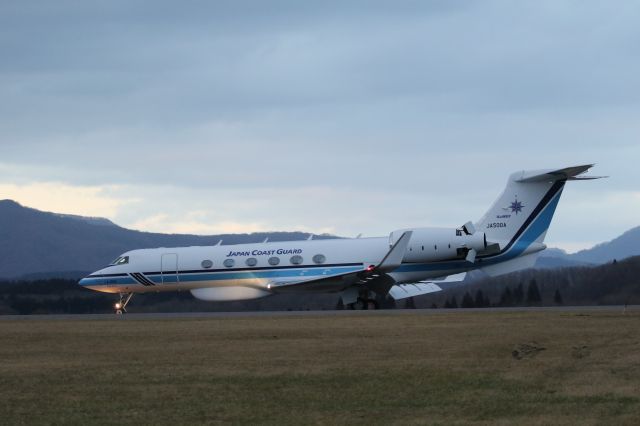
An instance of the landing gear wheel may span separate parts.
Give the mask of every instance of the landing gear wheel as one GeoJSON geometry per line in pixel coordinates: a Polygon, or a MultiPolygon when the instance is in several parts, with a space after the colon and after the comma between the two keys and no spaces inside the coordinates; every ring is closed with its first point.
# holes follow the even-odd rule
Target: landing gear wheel
{"type": "Polygon", "coordinates": [[[368,308],[368,302],[367,300],[362,298],[358,298],[356,304],[356,309],[359,310],[367,310],[368,308]]]}
{"type": "Polygon", "coordinates": [[[374,308],[370,308],[370,300],[361,298],[358,298],[356,302],[347,305],[349,310],[359,310],[376,309],[374,308]]]}
{"type": "Polygon", "coordinates": [[[374,299],[369,299],[365,302],[367,302],[367,308],[365,309],[371,310],[375,310],[379,309],[379,306],[376,300],[374,299]]]}
{"type": "Polygon", "coordinates": [[[121,315],[126,312],[126,307],[129,302],[133,296],[133,293],[120,293],[119,296],[119,300],[114,306],[116,315],[121,315]]]}

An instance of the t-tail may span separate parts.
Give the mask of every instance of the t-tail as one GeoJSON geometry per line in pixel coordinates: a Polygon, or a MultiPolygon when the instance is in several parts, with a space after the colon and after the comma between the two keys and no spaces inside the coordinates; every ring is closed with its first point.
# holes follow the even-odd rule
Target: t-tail
{"type": "Polygon", "coordinates": [[[498,275],[533,266],[539,252],[546,248],[543,242],[564,188],[567,181],[596,179],[599,177],[583,176],[593,165],[582,165],[568,168],[517,172],[510,176],[504,191],[480,221],[475,224],[476,229],[485,233],[488,242],[493,250],[480,260],[485,264],[481,269],[490,275],[498,275]]]}

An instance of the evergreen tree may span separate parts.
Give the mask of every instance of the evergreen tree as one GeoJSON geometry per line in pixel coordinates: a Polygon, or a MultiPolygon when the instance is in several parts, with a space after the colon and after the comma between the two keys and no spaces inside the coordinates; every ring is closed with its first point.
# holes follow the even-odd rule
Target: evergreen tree
{"type": "Polygon", "coordinates": [[[458,308],[458,305],[457,300],[455,296],[453,296],[451,302],[451,308],[458,308]]]}
{"type": "Polygon", "coordinates": [[[541,297],[539,289],[537,283],[535,279],[533,279],[530,283],[528,287],[527,294],[527,305],[536,305],[540,304],[541,300],[541,297]]]}
{"type": "Polygon", "coordinates": [[[563,300],[559,290],[560,289],[556,289],[554,296],[554,303],[557,305],[563,305],[563,300]]]}
{"type": "Polygon", "coordinates": [[[513,306],[514,302],[513,294],[512,293],[510,287],[506,287],[500,297],[499,306],[506,307],[508,307],[513,306]]]}
{"type": "Polygon", "coordinates": [[[344,304],[342,298],[343,297],[339,297],[337,304],[335,309],[338,310],[344,310],[344,304]]]}
{"type": "Polygon", "coordinates": [[[405,306],[404,308],[407,309],[416,309],[415,303],[413,297],[411,297],[406,299],[405,306]]]}
{"type": "Polygon", "coordinates": [[[484,307],[488,307],[490,304],[489,300],[485,298],[483,292],[479,288],[476,292],[475,297],[475,306],[478,308],[484,307]]]}
{"type": "Polygon", "coordinates": [[[450,300],[447,298],[445,302],[444,307],[446,309],[451,309],[452,307],[450,300]]]}
{"type": "Polygon", "coordinates": [[[438,307],[436,303],[434,303],[436,302],[432,303],[431,308],[432,309],[438,309],[438,307]]]}
{"type": "Polygon", "coordinates": [[[516,306],[520,306],[523,304],[524,300],[524,292],[522,283],[520,283],[516,288],[513,294],[514,303],[516,306]]]}
{"type": "Polygon", "coordinates": [[[473,299],[469,293],[467,292],[465,292],[465,293],[462,300],[461,305],[462,308],[474,308],[475,306],[473,299]]]}

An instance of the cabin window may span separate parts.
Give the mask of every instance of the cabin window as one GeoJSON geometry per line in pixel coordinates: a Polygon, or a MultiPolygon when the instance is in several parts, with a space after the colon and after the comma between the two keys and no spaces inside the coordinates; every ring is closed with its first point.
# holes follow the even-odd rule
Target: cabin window
{"type": "Polygon", "coordinates": [[[213,262],[212,261],[207,259],[208,260],[203,260],[201,263],[202,268],[208,269],[212,267],[213,266],[213,262]]]}
{"type": "Polygon", "coordinates": [[[434,250],[438,251],[437,250],[437,245],[434,245],[434,250]]]}
{"type": "Polygon", "coordinates": [[[303,263],[303,259],[302,256],[296,255],[295,255],[290,258],[290,263],[296,265],[302,264],[303,263]]]}
{"type": "Polygon", "coordinates": [[[252,257],[247,259],[246,260],[245,262],[247,266],[253,267],[257,265],[257,259],[252,257]]]}
{"type": "Polygon", "coordinates": [[[326,257],[322,254],[316,254],[312,259],[314,263],[319,264],[321,264],[325,263],[326,259],[326,257]]]}
{"type": "Polygon", "coordinates": [[[273,266],[275,266],[279,264],[280,263],[280,259],[277,257],[272,257],[268,259],[268,263],[273,266]]]}
{"type": "Polygon", "coordinates": [[[110,264],[112,265],[121,265],[128,264],[129,262],[129,256],[123,256],[119,257],[110,264]]]}
{"type": "Polygon", "coordinates": [[[223,263],[225,267],[233,267],[235,263],[234,259],[228,258],[230,259],[226,259],[223,263]]]}
{"type": "Polygon", "coordinates": [[[420,246],[422,247],[422,251],[424,251],[424,246],[420,246]]]}

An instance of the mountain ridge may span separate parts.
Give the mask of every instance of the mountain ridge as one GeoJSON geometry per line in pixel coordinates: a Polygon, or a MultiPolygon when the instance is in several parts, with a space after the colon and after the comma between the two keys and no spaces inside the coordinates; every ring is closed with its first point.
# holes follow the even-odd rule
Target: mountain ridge
{"type": "MultiPolygon", "coordinates": [[[[116,225],[106,219],[56,214],[22,206],[12,200],[1,200],[0,205],[0,278],[13,279],[29,275],[41,277],[58,273],[68,274],[72,271],[93,271],[103,267],[123,252],[135,249],[162,247],[201,246],[215,245],[221,240],[227,244],[251,243],[261,241],[268,237],[270,241],[285,241],[302,240],[308,237],[309,233],[297,232],[263,232],[248,234],[224,234],[207,236],[187,234],[168,234],[154,233],[131,230],[116,225]],[[105,220],[112,224],[107,226],[105,220]]],[[[318,239],[337,238],[333,236],[319,235],[318,239]]]]}

